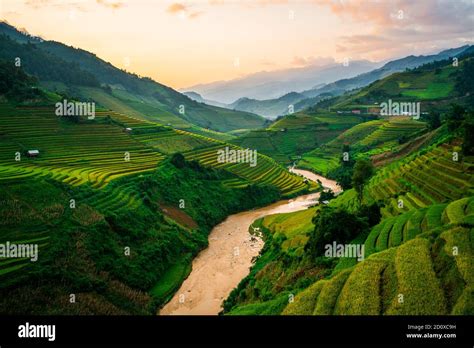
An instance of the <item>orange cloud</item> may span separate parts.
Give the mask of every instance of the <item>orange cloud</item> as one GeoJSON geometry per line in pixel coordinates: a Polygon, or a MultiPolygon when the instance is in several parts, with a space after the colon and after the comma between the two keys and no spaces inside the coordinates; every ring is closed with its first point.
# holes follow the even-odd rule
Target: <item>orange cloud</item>
{"type": "Polygon", "coordinates": [[[196,18],[202,14],[204,12],[196,11],[191,11],[190,6],[187,6],[181,3],[173,3],[168,7],[166,11],[169,13],[174,14],[178,14],[178,15],[192,19],[196,18]]]}
{"type": "Polygon", "coordinates": [[[96,0],[96,2],[100,5],[114,9],[117,9],[123,7],[124,5],[121,1],[105,0],[96,0]]]}
{"type": "Polygon", "coordinates": [[[184,5],[180,3],[173,3],[167,8],[167,12],[171,13],[173,14],[182,12],[187,10],[187,7],[184,5]]]}

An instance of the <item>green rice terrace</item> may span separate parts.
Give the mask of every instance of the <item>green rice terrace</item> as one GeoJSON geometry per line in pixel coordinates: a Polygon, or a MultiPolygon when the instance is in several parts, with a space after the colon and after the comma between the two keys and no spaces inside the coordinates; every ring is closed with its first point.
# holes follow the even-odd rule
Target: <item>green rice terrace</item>
{"type": "Polygon", "coordinates": [[[383,79],[379,80],[349,96],[340,97],[332,103],[331,108],[339,110],[349,110],[359,107],[363,109],[378,106],[374,103],[380,103],[389,99],[395,99],[401,101],[422,101],[425,105],[448,105],[455,98],[461,97],[456,90],[456,85],[455,76],[464,65],[471,58],[467,58],[459,62],[459,66],[455,67],[450,60],[439,62],[436,67],[424,66],[418,68],[410,71],[395,73],[383,79]]]}
{"type": "Polygon", "coordinates": [[[290,163],[295,160],[304,153],[311,150],[320,145],[330,141],[346,130],[363,121],[361,117],[348,115],[342,116],[335,113],[310,113],[301,112],[290,115],[287,115],[271,124],[267,129],[262,129],[251,131],[235,139],[230,142],[245,148],[247,147],[256,149],[260,152],[273,158],[281,163],[286,164],[290,163]]]}
{"type": "MultiPolygon", "coordinates": [[[[450,201],[474,194],[474,156],[466,156],[461,159],[454,160],[453,153],[460,153],[460,147],[446,143],[442,143],[424,149],[418,154],[406,158],[383,168],[370,181],[363,197],[368,201],[377,201],[382,202],[386,205],[381,208],[382,216],[387,217],[394,216],[413,209],[423,208],[431,205],[450,201]]],[[[355,208],[356,202],[355,191],[349,190],[346,194],[333,201],[333,205],[343,205],[351,209],[355,208]]]]}
{"type": "MultiPolygon", "coordinates": [[[[398,315],[437,315],[442,314],[465,315],[474,313],[473,261],[474,257],[474,156],[462,153],[464,146],[459,138],[446,137],[441,131],[432,141],[378,169],[363,189],[362,207],[355,189],[349,189],[330,201],[327,206],[320,205],[301,212],[270,215],[253,223],[264,232],[266,247],[249,274],[225,302],[223,313],[233,315],[398,315]],[[361,229],[345,240],[346,246],[363,246],[364,259],[353,256],[329,257],[315,253],[313,245],[318,222],[325,211],[347,215],[353,225],[345,231],[361,229]],[[360,210],[367,206],[375,207],[376,215],[367,215],[360,210]],[[372,224],[366,220],[357,220],[359,215],[369,220],[379,214],[372,224]]],[[[327,144],[339,150],[346,139],[351,139],[351,144],[369,144],[374,142],[374,133],[383,134],[388,132],[383,128],[393,128],[388,120],[377,120],[359,124],[327,144]]],[[[394,124],[412,135],[425,128],[418,122],[395,120],[394,124]]],[[[335,229],[344,229],[341,215],[336,216],[335,229]]],[[[394,138],[390,136],[380,140],[381,144],[394,138]]],[[[321,226],[325,232],[329,227],[327,221],[321,226]]]]}
{"type": "Polygon", "coordinates": [[[472,274],[474,255],[473,235],[474,229],[474,197],[468,197],[448,203],[438,204],[420,209],[414,209],[395,217],[387,218],[372,228],[368,235],[356,238],[352,243],[363,243],[365,247],[365,259],[359,262],[354,258],[341,258],[329,268],[323,264],[314,267],[303,255],[313,226],[312,221],[317,208],[310,209],[304,212],[268,216],[257,222],[269,235],[267,242],[279,247],[269,247],[256,264],[248,278],[242,282],[238,289],[227,303],[228,314],[248,314],[321,315],[369,315],[394,314],[417,315],[450,314],[472,314],[474,310],[474,286],[472,274]],[[289,303],[289,296],[294,297],[289,303]]]}
{"type": "Polygon", "coordinates": [[[350,145],[349,150],[353,155],[363,154],[364,155],[374,155],[389,151],[393,152],[400,147],[400,139],[412,139],[422,134],[426,131],[426,124],[406,117],[400,116],[381,119],[361,123],[347,130],[334,139],[309,152],[305,153],[302,158],[298,163],[300,167],[309,169],[322,174],[327,175],[338,166],[343,154],[343,145],[350,145]]]}
{"type": "Polygon", "coordinates": [[[434,205],[429,208],[412,210],[399,216],[387,219],[373,228],[365,241],[366,259],[361,262],[353,261],[353,265],[336,268],[337,272],[327,279],[318,281],[297,295],[294,302],[290,304],[284,309],[283,314],[330,315],[328,314],[358,315],[403,314],[407,315],[460,314],[472,314],[474,310],[474,279],[472,275],[474,250],[473,240],[474,197],[469,197],[446,204],[434,205]]]}
{"type": "MultiPolygon", "coordinates": [[[[98,111],[94,120],[88,120],[77,124],[58,119],[54,114],[53,108],[40,107],[14,108],[6,104],[1,104],[1,120],[2,142],[0,180],[13,180],[34,175],[47,176],[74,185],[80,185],[88,182],[99,189],[115,178],[155,170],[160,162],[168,155],[178,152],[186,153],[186,158],[197,160],[208,166],[216,165],[218,149],[226,146],[224,143],[205,136],[174,129],[109,111],[98,111]],[[41,152],[39,158],[28,158],[24,152],[35,148],[41,152]],[[21,161],[15,161],[15,152],[21,152],[21,161]],[[131,128],[129,135],[125,128],[131,128]],[[215,158],[214,162],[208,158],[215,158]]],[[[301,178],[289,173],[274,161],[259,154],[256,168],[252,168],[247,164],[224,163],[221,167],[239,177],[231,183],[240,187],[251,182],[274,184],[285,194],[292,194],[307,187],[301,178]]]]}
{"type": "MultiPolygon", "coordinates": [[[[259,153],[255,168],[246,163],[217,163],[217,151],[226,147],[241,149],[236,146],[200,134],[196,134],[102,109],[97,111],[94,119],[57,117],[52,106],[14,106],[4,102],[0,104],[0,242],[23,243],[36,243],[42,256],[37,263],[27,258],[4,259],[0,261],[1,292],[13,288],[16,294],[31,294],[17,310],[30,313],[103,314],[150,313],[172,296],[189,272],[193,256],[206,245],[209,230],[229,214],[272,202],[283,196],[290,196],[317,189],[317,184],[290,173],[273,159],[259,153]],[[68,308],[65,295],[72,291],[77,292],[82,300],[77,308],[68,308]],[[131,248],[131,260],[124,260],[124,246],[131,248]],[[35,302],[34,298],[45,298],[56,293],[57,299],[35,302]],[[90,284],[101,283],[101,290],[91,291],[90,284]],[[29,150],[39,150],[39,156],[28,156],[29,150]],[[178,210],[182,199],[186,206],[178,210]],[[51,279],[49,285],[40,279],[51,279]],[[207,192],[205,202],[202,198],[203,192],[207,192]],[[62,253],[69,247],[71,254],[62,253]]],[[[5,313],[16,308],[2,295],[0,310],[5,313]]]]}

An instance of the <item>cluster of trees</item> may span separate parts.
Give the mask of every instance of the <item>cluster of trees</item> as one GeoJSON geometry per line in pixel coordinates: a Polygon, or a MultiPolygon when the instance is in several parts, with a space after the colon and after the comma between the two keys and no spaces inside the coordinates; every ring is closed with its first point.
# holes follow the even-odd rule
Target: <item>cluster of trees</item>
{"type": "MultiPolygon", "coordinates": [[[[348,184],[347,180],[350,174],[350,186],[354,188],[357,193],[359,201],[359,209],[355,214],[342,209],[325,206],[315,215],[312,221],[315,227],[309,238],[306,248],[314,258],[321,255],[326,244],[330,244],[334,242],[343,244],[349,242],[357,236],[370,228],[380,222],[381,217],[380,208],[377,203],[365,206],[363,197],[364,189],[366,185],[374,173],[374,168],[371,161],[367,159],[358,159],[360,160],[349,162],[352,164],[342,164],[338,172],[341,176],[347,189],[348,184]]],[[[332,198],[332,191],[327,193],[323,192],[326,198],[332,198]]]]}
{"type": "Polygon", "coordinates": [[[472,96],[474,92],[474,56],[469,59],[464,60],[460,70],[457,75],[456,79],[455,88],[461,96],[469,94],[472,96]]]}
{"type": "Polygon", "coordinates": [[[454,103],[447,112],[443,114],[437,110],[432,110],[423,118],[427,123],[430,130],[438,129],[442,124],[446,124],[447,129],[450,134],[463,139],[463,153],[466,155],[474,155],[474,142],[472,134],[474,129],[474,110],[465,108],[465,107],[454,103]]]}
{"type": "Polygon", "coordinates": [[[349,155],[345,158],[341,158],[340,165],[334,170],[330,172],[330,176],[335,179],[340,186],[345,190],[353,188],[357,191],[360,203],[362,202],[363,194],[363,190],[366,183],[374,173],[374,169],[370,160],[364,159],[354,160],[350,152],[350,147],[345,144],[342,149],[343,153],[349,155]]]}
{"type": "Polygon", "coordinates": [[[16,67],[13,62],[4,61],[0,61],[0,95],[5,95],[8,100],[20,101],[42,97],[42,92],[37,88],[35,86],[37,82],[36,79],[24,73],[24,71],[16,67]]]}
{"type": "Polygon", "coordinates": [[[350,242],[359,235],[368,231],[373,226],[379,223],[381,219],[380,208],[376,203],[369,205],[363,205],[356,213],[352,213],[340,208],[325,206],[313,217],[314,230],[310,234],[309,239],[306,245],[306,249],[310,254],[313,259],[323,255],[325,245],[335,242],[339,244],[345,244],[350,242]]]}
{"type": "Polygon", "coordinates": [[[445,116],[445,121],[447,125],[448,131],[455,136],[461,137],[463,140],[462,150],[465,155],[474,155],[474,139],[473,135],[474,125],[474,110],[468,110],[462,106],[458,105],[453,105],[451,109],[445,116]]]}
{"type": "Polygon", "coordinates": [[[5,35],[0,35],[0,59],[6,60],[13,63],[18,58],[17,62],[20,66],[16,68],[24,68],[27,73],[45,81],[61,81],[67,85],[77,85],[99,87],[100,85],[95,76],[81,69],[77,63],[69,63],[48,52],[41,49],[36,44],[29,42],[21,44],[11,39],[5,35]]]}

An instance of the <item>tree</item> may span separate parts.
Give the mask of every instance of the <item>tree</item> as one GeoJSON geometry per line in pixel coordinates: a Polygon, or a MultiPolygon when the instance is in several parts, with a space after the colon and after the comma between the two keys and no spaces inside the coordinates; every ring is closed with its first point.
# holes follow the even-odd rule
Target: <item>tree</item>
{"type": "Polygon", "coordinates": [[[321,255],[324,251],[325,245],[334,243],[343,244],[348,243],[367,228],[367,224],[365,220],[359,218],[355,215],[344,210],[333,208],[325,205],[313,218],[312,221],[315,226],[314,230],[310,234],[309,239],[307,243],[306,248],[310,253],[313,258],[321,255]]]}
{"type": "Polygon", "coordinates": [[[330,189],[329,190],[323,191],[320,193],[319,200],[320,203],[324,201],[328,201],[334,198],[335,196],[334,192],[330,189]]]}
{"type": "Polygon", "coordinates": [[[446,122],[448,129],[449,132],[453,133],[457,133],[458,129],[460,128],[462,123],[464,119],[465,110],[464,107],[460,106],[461,105],[454,104],[445,116],[446,122]]]}
{"type": "Polygon", "coordinates": [[[474,59],[473,58],[464,61],[458,74],[456,81],[455,88],[461,96],[468,94],[474,94],[474,59]]]}
{"type": "Polygon", "coordinates": [[[343,191],[352,188],[352,181],[353,169],[355,162],[350,154],[350,147],[347,143],[342,146],[342,155],[341,155],[339,167],[338,167],[330,172],[329,175],[336,180],[337,184],[342,187],[343,191]],[[344,158],[345,154],[346,152],[349,158],[344,158]]]}
{"type": "Polygon", "coordinates": [[[430,111],[428,115],[423,118],[426,120],[426,121],[430,130],[432,130],[436,129],[441,126],[441,117],[439,112],[435,111],[430,111]]]}
{"type": "Polygon", "coordinates": [[[181,169],[185,167],[186,163],[186,161],[184,157],[181,153],[176,153],[172,155],[171,162],[176,168],[180,168],[181,169]]]}
{"type": "Polygon", "coordinates": [[[354,167],[354,171],[352,177],[352,183],[357,193],[359,201],[362,206],[363,198],[363,194],[365,185],[373,174],[374,173],[374,169],[373,165],[371,161],[366,159],[361,159],[356,162],[354,167]]]}
{"type": "Polygon", "coordinates": [[[474,155],[474,135],[473,137],[474,131],[474,111],[472,111],[467,114],[466,119],[464,122],[463,129],[463,141],[462,150],[464,155],[474,155]]]}
{"type": "Polygon", "coordinates": [[[369,227],[371,227],[377,225],[381,220],[382,215],[381,217],[380,206],[376,203],[372,203],[374,204],[366,205],[362,205],[357,214],[360,218],[365,219],[367,222],[369,227]]]}

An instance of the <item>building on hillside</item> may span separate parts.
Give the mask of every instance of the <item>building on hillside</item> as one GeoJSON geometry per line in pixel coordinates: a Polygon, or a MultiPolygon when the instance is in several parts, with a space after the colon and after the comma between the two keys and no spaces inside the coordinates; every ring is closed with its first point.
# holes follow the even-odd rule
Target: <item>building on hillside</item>
{"type": "Polygon", "coordinates": [[[372,114],[380,115],[381,108],[378,106],[371,106],[373,107],[368,107],[367,109],[367,113],[372,114]]]}
{"type": "Polygon", "coordinates": [[[27,152],[27,156],[30,157],[38,157],[39,155],[39,150],[28,150],[27,152]]]}
{"type": "Polygon", "coordinates": [[[132,128],[127,127],[127,128],[124,129],[124,132],[128,133],[132,132],[132,128]]]}

